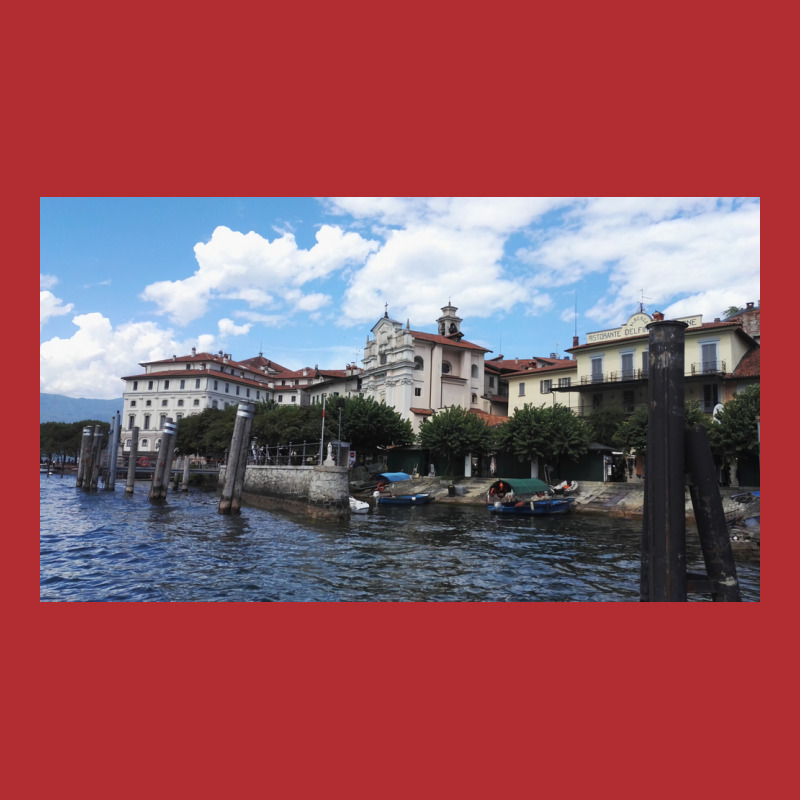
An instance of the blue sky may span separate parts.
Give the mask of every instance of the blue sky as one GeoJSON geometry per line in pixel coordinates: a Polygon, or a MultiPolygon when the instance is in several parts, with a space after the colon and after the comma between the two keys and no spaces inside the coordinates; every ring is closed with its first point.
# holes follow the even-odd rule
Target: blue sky
{"type": "Polygon", "coordinates": [[[509,358],[564,354],[576,332],[583,344],[588,332],[619,326],[644,303],[645,312],[662,311],[668,318],[700,314],[709,322],[731,307],[760,301],[760,202],[758,198],[355,198],[42,198],[40,202],[40,391],[77,397],[112,398],[122,395],[121,376],[141,371],[139,363],[197,350],[224,351],[241,360],[260,353],[291,369],[314,365],[335,370],[360,360],[369,331],[384,312],[417,330],[436,332],[435,321],[448,301],[459,308],[465,338],[509,358]]]}

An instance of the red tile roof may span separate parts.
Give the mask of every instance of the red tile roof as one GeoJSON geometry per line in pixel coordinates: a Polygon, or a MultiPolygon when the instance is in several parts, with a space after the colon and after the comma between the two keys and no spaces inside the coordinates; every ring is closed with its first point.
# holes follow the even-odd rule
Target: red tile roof
{"type": "Polygon", "coordinates": [[[485,420],[490,427],[495,427],[508,421],[508,416],[493,415],[481,410],[475,409],[470,409],[470,413],[474,414],[485,420]]]}
{"type": "Polygon", "coordinates": [[[757,347],[747,353],[741,360],[734,371],[732,375],[736,378],[760,377],[760,347],[757,347]]]}
{"type": "Polygon", "coordinates": [[[432,342],[440,345],[475,350],[486,352],[493,352],[490,350],[465,340],[459,342],[444,336],[416,331],[409,330],[413,337],[420,340],[432,342]]]}
{"type": "Polygon", "coordinates": [[[429,416],[433,414],[433,410],[429,409],[411,407],[410,410],[413,413],[425,416],[429,416]]]}
{"type": "Polygon", "coordinates": [[[536,368],[520,370],[516,372],[507,373],[504,377],[508,378],[535,375],[572,368],[577,368],[577,361],[570,359],[565,359],[551,365],[536,368]]]}

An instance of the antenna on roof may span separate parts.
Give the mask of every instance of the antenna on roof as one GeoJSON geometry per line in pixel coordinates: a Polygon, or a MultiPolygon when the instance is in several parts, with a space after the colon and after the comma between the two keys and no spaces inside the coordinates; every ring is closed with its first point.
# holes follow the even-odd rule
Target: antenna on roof
{"type": "Polygon", "coordinates": [[[639,311],[640,313],[644,313],[644,302],[642,302],[646,299],[653,299],[648,297],[647,297],[643,294],[643,290],[639,290],[641,291],[642,299],[640,303],[640,307],[639,311]]]}
{"type": "Polygon", "coordinates": [[[574,334],[576,338],[578,334],[577,329],[578,310],[577,312],[577,294],[578,296],[577,289],[575,291],[575,301],[574,320],[575,330],[574,334]]]}

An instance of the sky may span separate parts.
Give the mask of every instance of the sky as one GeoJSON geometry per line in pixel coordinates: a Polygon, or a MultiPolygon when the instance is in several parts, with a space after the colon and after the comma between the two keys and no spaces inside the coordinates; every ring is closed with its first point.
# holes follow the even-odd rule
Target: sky
{"type": "Polygon", "coordinates": [[[436,320],[447,303],[457,306],[464,338],[490,350],[486,357],[566,356],[576,334],[583,345],[589,332],[621,326],[633,313],[661,311],[667,319],[701,314],[707,322],[749,302],[760,304],[760,198],[488,197],[138,198],[40,198],[40,391],[80,398],[110,399],[122,396],[122,377],[143,372],[141,363],[196,351],[224,352],[241,361],[261,353],[284,367],[338,369],[360,361],[372,327],[384,313],[416,330],[437,333],[436,320]]]}

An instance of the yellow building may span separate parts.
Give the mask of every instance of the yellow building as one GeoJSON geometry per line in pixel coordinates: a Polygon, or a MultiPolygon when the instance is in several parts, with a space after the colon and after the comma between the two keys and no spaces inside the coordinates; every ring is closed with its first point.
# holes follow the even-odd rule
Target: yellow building
{"type": "Polygon", "coordinates": [[[508,413],[511,417],[516,410],[527,404],[539,407],[546,407],[556,404],[565,405],[577,411],[580,401],[580,393],[571,391],[576,382],[577,374],[577,362],[570,359],[559,359],[554,363],[538,367],[530,366],[523,370],[509,373],[504,376],[508,384],[508,413]]]}
{"type": "MultiPolygon", "coordinates": [[[[637,406],[647,403],[647,384],[649,365],[649,333],[645,326],[664,317],[657,311],[653,316],[640,312],[633,315],[621,327],[588,333],[586,344],[580,345],[576,336],[572,348],[568,349],[575,361],[574,378],[569,386],[552,385],[552,390],[564,397],[562,404],[568,405],[581,417],[601,408],[617,408],[627,414],[632,413],[637,406]]],[[[684,366],[686,402],[697,401],[704,412],[711,414],[717,405],[729,400],[746,386],[760,381],[760,347],[756,339],[745,331],[746,313],[726,319],[704,323],[700,315],[678,319],[688,324],[685,330],[684,366]]],[[[747,311],[760,312],[749,304],[747,311]]]]}

